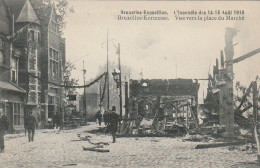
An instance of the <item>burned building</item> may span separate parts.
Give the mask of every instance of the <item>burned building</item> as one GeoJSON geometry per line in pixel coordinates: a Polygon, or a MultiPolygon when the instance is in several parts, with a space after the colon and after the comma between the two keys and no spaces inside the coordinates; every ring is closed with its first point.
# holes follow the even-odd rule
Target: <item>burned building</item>
{"type": "Polygon", "coordinates": [[[154,127],[155,131],[158,132],[164,131],[168,128],[170,129],[176,124],[181,124],[188,128],[192,125],[196,125],[197,119],[196,109],[198,102],[198,96],[199,84],[197,80],[193,81],[192,79],[170,79],[166,80],[158,79],[152,79],[150,80],[131,80],[129,88],[129,111],[128,118],[134,121],[136,128],[147,127],[150,129],[154,127]]]}

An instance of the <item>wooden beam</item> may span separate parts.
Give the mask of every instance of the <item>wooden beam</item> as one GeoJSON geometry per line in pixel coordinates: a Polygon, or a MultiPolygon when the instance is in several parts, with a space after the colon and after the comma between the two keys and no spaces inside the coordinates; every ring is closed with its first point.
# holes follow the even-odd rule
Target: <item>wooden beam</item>
{"type": "Polygon", "coordinates": [[[222,147],[236,145],[242,145],[247,143],[244,141],[238,141],[236,142],[228,142],[218,143],[204,144],[200,144],[195,147],[195,149],[200,149],[211,148],[222,147]]]}
{"type": "Polygon", "coordinates": [[[85,151],[90,151],[101,152],[105,153],[103,152],[109,152],[109,150],[107,149],[101,149],[94,147],[91,148],[91,147],[86,148],[88,147],[83,147],[84,152],[85,151]]]}
{"type": "Polygon", "coordinates": [[[251,108],[252,108],[253,105],[251,104],[250,103],[247,107],[240,111],[239,112],[240,116],[241,115],[245,112],[251,108]]]}
{"type": "Polygon", "coordinates": [[[255,55],[256,54],[260,52],[260,48],[257,49],[252,51],[246,54],[235,59],[233,59],[233,63],[237,63],[242,61],[250,57],[255,55]]]}
{"type": "Polygon", "coordinates": [[[239,110],[242,106],[245,101],[247,96],[248,96],[251,90],[252,84],[253,83],[252,81],[246,92],[243,96],[240,104],[237,108],[236,110],[239,111],[239,110]]]}

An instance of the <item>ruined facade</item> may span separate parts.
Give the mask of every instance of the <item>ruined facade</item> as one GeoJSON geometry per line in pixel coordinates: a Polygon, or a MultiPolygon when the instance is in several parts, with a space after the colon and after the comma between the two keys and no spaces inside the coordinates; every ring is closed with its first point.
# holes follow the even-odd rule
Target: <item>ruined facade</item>
{"type": "Polygon", "coordinates": [[[168,128],[171,129],[176,125],[181,125],[187,128],[196,126],[197,118],[196,109],[198,102],[198,95],[199,85],[198,81],[194,81],[190,79],[171,79],[167,80],[157,79],[153,79],[149,80],[131,80],[129,90],[129,112],[128,119],[134,121],[134,124],[137,129],[153,129],[157,132],[165,132],[168,128]]]}

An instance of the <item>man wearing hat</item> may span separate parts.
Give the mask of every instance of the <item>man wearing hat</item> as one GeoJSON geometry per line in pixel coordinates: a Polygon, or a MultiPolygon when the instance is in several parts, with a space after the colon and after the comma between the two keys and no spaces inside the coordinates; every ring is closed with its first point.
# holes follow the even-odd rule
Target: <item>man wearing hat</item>
{"type": "Polygon", "coordinates": [[[4,150],[4,136],[5,132],[8,128],[8,123],[7,118],[4,114],[1,108],[0,110],[0,152],[3,152],[4,150]]]}
{"type": "Polygon", "coordinates": [[[108,128],[112,135],[113,139],[113,143],[117,142],[116,141],[116,137],[117,127],[120,120],[119,116],[116,112],[116,107],[114,106],[112,106],[112,110],[110,111],[109,112],[108,123],[109,121],[108,126],[108,128]]]}
{"type": "Polygon", "coordinates": [[[28,138],[29,142],[30,142],[34,140],[35,129],[38,125],[38,122],[37,124],[36,119],[34,115],[32,115],[32,111],[30,111],[29,114],[25,119],[25,124],[28,131],[28,138]]]}

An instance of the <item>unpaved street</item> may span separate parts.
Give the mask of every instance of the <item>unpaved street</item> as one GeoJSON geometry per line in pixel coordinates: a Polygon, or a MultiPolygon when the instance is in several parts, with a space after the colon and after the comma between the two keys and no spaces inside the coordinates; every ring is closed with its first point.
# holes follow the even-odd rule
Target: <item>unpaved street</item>
{"type": "Polygon", "coordinates": [[[27,138],[22,134],[6,136],[6,148],[4,153],[0,153],[0,167],[10,168],[27,167],[25,168],[56,167],[130,167],[191,167],[195,168],[199,167],[204,168],[209,167],[219,167],[223,168],[238,167],[246,167],[245,163],[251,167],[249,162],[254,162],[256,159],[256,155],[251,152],[235,150],[229,151],[227,147],[204,149],[194,149],[198,142],[183,142],[181,138],[165,138],[161,137],[155,138],[118,138],[116,143],[113,144],[110,136],[106,135],[100,135],[90,134],[84,131],[93,129],[97,127],[93,122],[91,125],[72,130],[64,130],[56,134],[53,130],[37,130],[36,133],[35,141],[31,143],[27,142],[27,138]],[[86,135],[91,136],[91,142],[106,142],[110,143],[103,148],[111,151],[107,153],[102,153],[91,151],[83,151],[82,147],[92,147],[93,145],[86,141],[79,141],[78,134],[82,137],[86,135]]]}

